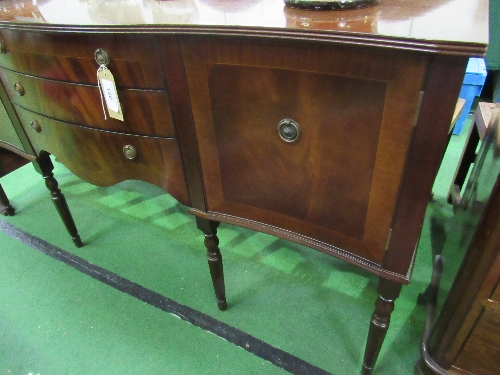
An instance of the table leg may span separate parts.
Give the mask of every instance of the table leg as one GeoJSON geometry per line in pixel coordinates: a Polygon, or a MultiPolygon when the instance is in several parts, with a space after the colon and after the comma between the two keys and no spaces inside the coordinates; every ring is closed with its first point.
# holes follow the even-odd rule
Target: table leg
{"type": "Polygon", "coordinates": [[[209,220],[197,217],[196,219],[198,228],[204,233],[205,238],[204,243],[207,250],[207,258],[214,289],[218,304],[219,309],[223,311],[227,308],[227,303],[226,301],[222,257],[218,246],[219,242],[217,235],[217,229],[219,222],[209,220]]]}
{"type": "Polygon", "coordinates": [[[0,186],[0,213],[6,216],[13,216],[15,215],[15,211],[14,207],[11,206],[9,201],[1,185],[0,186]]]}
{"type": "Polygon", "coordinates": [[[58,183],[52,172],[54,167],[48,153],[44,153],[38,157],[37,162],[40,167],[46,186],[50,192],[52,200],[67,230],[71,236],[75,245],[78,247],[82,247],[83,245],[65,198],[62,192],[58,187],[58,183]]]}
{"type": "MultiPolygon", "coordinates": [[[[481,139],[477,128],[475,124],[473,123],[463,152],[459,163],[457,171],[455,173],[455,177],[452,183],[452,189],[454,185],[458,186],[458,191],[461,191],[464,184],[470,168],[473,163],[475,162],[477,145],[478,145],[481,139]]],[[[452,203],[452,199],[450,195],[448,198],[448,203],[452,203]]]]}
{"type": "Polygon", "coordinates": [[[402,286],[401,284],[386,279],[380,278],[379,280],[378,291],[379,295],[376,301],[374,313],[372,315],[365,352],[364,361],[362,369],[362,374],[367,375],[371,374],[386,335],[390,321],[390,316],[394,308],[394,302],[399,296],[402,286]]]}

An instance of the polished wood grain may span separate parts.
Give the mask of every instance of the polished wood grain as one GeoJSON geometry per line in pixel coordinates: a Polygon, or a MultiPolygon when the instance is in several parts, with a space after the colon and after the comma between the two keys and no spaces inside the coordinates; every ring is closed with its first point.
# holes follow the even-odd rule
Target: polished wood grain
{"type": "Polygon", "coordinates": [[[431,193],[433,183],[446,148],[449,126],[452,120],[457,98],[461,88],[468,59],[459,57],[443,56],[433,56],[427,73],[424,91],[412,141],[412,146],[406,160],[406,172],[401,184],[398,205],[393,218],[394,224],[390,242],[384,257],[384,268],[394,273],[407,274],[407,279],[411,279],[411,268],[417,247],[421,232],[421,226],[414,224],[423,220],[431,193]]]}
{"type": "Polygon", "coordinates": [[[371,50],[332,48],[311,44],[307,45],[205,38],[183,38],[182,48],[200,154],[209,211],[248,219],[278,227],[332,244],[370,261],[381,264],[388,238],[401,177],[419,103],[419,95],[428,61],[425,56],[388,53],[371,50]],[[302,132],[298,142],[286,143],[278,136],[277,125],[283,118],[292,118],[300,124],[302,132]],[[408,99],[402,104],[400,96],[408,99]]]}
{"type": "Polygon", "coordinates": [[[226,222],[277,235],[351,262],[381,277],[365,352],[363,370],[366,375],[372,371],[390,321],[391,313],[402,284],[409,282],[422,221],[434,177],[442,155],[468,56],[483,54],[487,43],[487,0],[385,0],[377,7],[351,12],[309,12],[286,8],[282,0],[180,1],[105,2],[4,0],[0,9],[0,64],[4,88],[0,95],[25,150],[41,159],[52,153],[85,181],[106,186],[131,177],[154,183],[191,208],[204,235],[207,257],[219,308],[226,308],[223,266],[217,235],[218,222],[226,222]],[[107,49],[124,106],[126,122],[102,121],[96,100],[94,50],[107,49]],[[290,117],[299,122],[303,134],[296,143],[284,143],[277,134],[277,122],[290,117]],[[11,91],[18,76],[28,80],[22,97],[11,91]],[[134,146],[139,155],[131,161],[122,154],[124,145],[134,146]]]}
{"type": "Polygon", "coordinates": [[[188,88],[184,75],[184,68],[179,44],[177,36],[163,36],[161,39],[161,46],[162,56],[165,67],[165,76],[170,92],[176,93],[170,97],[172,102],[172,116],[176,125],[177,135],[186,176],[187,185],[190,198],[191,206],[204,211],[206,210],[205,193],[201,173],[201,167],[199,164],[199,154],[194,127],[192,119],[188,88]]]}
{"type": "Polygon", "coordinates": [[[177,141],[170,139],[152,138],[126,135],[115,133],[84,128],[48,118],[17,107],[17,112],[25,130],[29,137],[37,154],[48,152],[52,154],[78,176],[87,181],[99,186],[109,186],[128,179],[136,179],[146,181],[162,188],[183,204],[190,205],[177,141]],[[126,158],[122,148],[127,145],[133,146],[137,152],[137,157],[132,160],[126,158]],[[33,119],[37,120],[41,127],[41,132],[37,133],[31,126],[33,119]]]}
{"type": "Polygon", "coordinates": [[[500,312],[485,308],[481,315],[456,361],[454,362],[453,367],[463,370],[470,374],[485,375],[497,375],[499,371],[499,367],[500,349],[499,345],[500,331],[500,312]]]}
{"type": "Polygon", "coordinates": [[[244,0],[230,1],[190,0],[166,1],[146,0],[142,2],[120,1],[81,2],[71,1],[60,3],[55,0],[46,0],[36,7],[31,0],[3,0],[0,22],[12,29],[22,29],[62,31],[72,30],[76,32],[90,33],[98,31],[105,32],[128,33],[132,24],[136,32],[151,33],[233,35],[294,40],[312,40],[343,44],[371,45],[386,48],[469,56],[474,55],[483,55],[488,41],[488,0],[384,0],[375,7],[351,11],[314,12],[287,8],[282,0],[244,0]],[[366,19],[371,24],[367,28],[366,19]]]}
{"type": "Polygon", "coordinates": [[[109,69],[112,73],[118,87],[125,87],[159,89],[165,88],[157,38],[152,36],[130,35],[110,36],[94,35],[56,34],[6,30],[2,29],[0,33],[0,39],[4,46],[4,53],[0,54],[0,66],[20,72],[56,80],[97,85],[96,72],[99,66],[95,60],[95,51],[99,48],[106,50],[110,58],[109,69]]]}
{"type": "MultiPolygon", "coordinates": [[[[274,212],[336,231],[358,240],[363,238],[377,151],[377,142],[379,137],[387,85],[383,82],[313,72],[295,71],[291,72],[285,69],[221,64],[207,65],[210,96],[221,182],[223,201],[274,212]],[[300,127],[300,136],[295,142],[287,143],[279,137],[277,126],[280,121],[289,118],[297,121],[300,127]],[[273,105],[262,106],[267,101],[273,105]],[[331,199],[331,204],[324,203],[331,199]]],[[[224,210],[219,202],[210,202],[210,211],[224,210]]]]}
{"type": "Polygon", "coordinates": [[[153,91],[118,89],[118,95],[124,115],[125,122],[104,116],[101,95],[97,86],[80,85],[32,77],[0,68],[0,77],[3,81],[10,99],[13,103],[40,114],[64,121],[101,129],[131,134],[158,136],[170,138],[175,137],[170,107],[169,97],[165,91],[153,91]],[[24,92],[22,96],[17,93],[14,87],[15,84],[22,85],[24,92]]]}

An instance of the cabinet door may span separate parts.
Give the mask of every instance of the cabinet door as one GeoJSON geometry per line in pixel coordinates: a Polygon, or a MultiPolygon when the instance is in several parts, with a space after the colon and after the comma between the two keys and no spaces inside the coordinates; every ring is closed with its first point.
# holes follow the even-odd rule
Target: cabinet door
{"type": "Polygon", "coordinates": [[[345,250],[364,259],[381,264],[390,229],[419,102],[428,57],[415,54],[309,43],[185,37],[181,44],[200,157],[208,211],[261,223],[276,229],[275,234],[293,239],[289,232],[300,235],[303,240],[314,239],[345,250]],[[295,141],[288,142],[280,137],[278,129],[283,120],[297,125],[301,133],[295,141]]]}

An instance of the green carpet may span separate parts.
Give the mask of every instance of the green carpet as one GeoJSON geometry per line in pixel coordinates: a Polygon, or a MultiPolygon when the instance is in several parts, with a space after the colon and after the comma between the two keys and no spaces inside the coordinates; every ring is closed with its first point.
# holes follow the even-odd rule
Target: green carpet
{"type": "MultiPolygon", "coordinates": [[[[1,183],[16,209],[17,215],[0,219],[79,257],[238,329],[332,374],[351,375],[359,373],[370,319],[376,297],[377,278],[353,266],[306,247],[250,230],[222,224],[219,231],[220,245],[224,260],[228,311],[218,311],[206,262],[202,236],[188,210],[156,187],[143,182],[127,181],[111,187],[98,187],[85,183],[56,161],[55,175],[67,199],[85,246],[79,249],[74,247],[55,210],[41,177],[28,165],[0,179],[1,183]]],[[[284,370],[233,344],[98,281],[0,232],[0,374],[41,375],[94,374],[174,374],[185,375],[212,374],[285,374],[284,370]]],[[[452,214],[451,206],[446,203],[446,195],[467,130],[453,137],[434,188],[434,199],[429,205],[415,266],[411,286],[404,287],[393,314],[390,327],[373,375],[412,374],[414,364],[418,357],[425,308],[416,304],[418,294],[424,291],[430,279],[433,257],[444,241],[452,214]]]]}

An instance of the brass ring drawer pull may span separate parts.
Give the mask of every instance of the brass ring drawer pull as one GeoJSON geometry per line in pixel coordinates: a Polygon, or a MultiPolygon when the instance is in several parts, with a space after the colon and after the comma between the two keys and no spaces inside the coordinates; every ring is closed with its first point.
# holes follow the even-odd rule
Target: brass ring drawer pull
{"type": "Polygon", "coordinates": [[[0,40],[0,54],[5,54],[7,52],[6,49],[4,42],[0,40]]]}
{"type": "Polygon", "coordinates": [[[131,160],[135,159],[137,155],[137,151],[136,150],[133,146],[129,145],[125,145],[123,148],[123,152],[126,158],[131,160]]]}
{"type": "Polygon", "coordinates": [[[110,62],[110,57],[107,51],[103,50],[105,49],[98,48],[95,52],[95,61],[100,65],[108,66],[110,62]]]}
{"type": "Polygon", "coordinates": [[[25,91],[21,83],[17,82],[13,84],[14,89],[18,95],[23,96],[25,95],[25,91]]]}
{"type": "Polygon", "coordinates": [[[42,129],[38,121],[37,120],[33,120],[31,123],[31,127],[35,132],[39,133],[43,130],[42,129]]]}
{"type": "Polygon", "coordinates": [[[280,121],[277,128],[280,138],[286,142],[294,142],[299,138],[300,134],[300,128],[299,124],[295,121],[291,119],[287,118],[280,121]]]}

